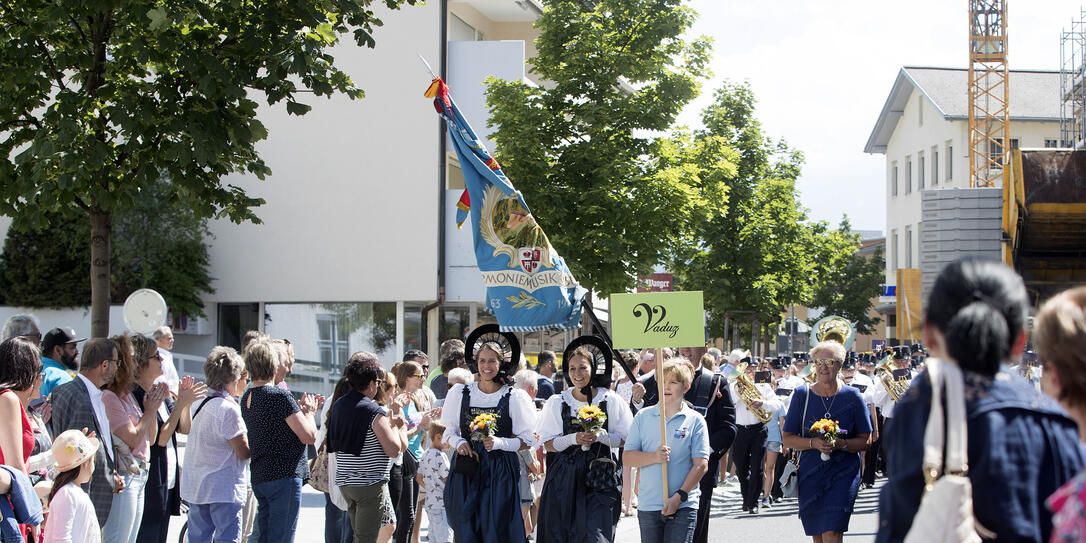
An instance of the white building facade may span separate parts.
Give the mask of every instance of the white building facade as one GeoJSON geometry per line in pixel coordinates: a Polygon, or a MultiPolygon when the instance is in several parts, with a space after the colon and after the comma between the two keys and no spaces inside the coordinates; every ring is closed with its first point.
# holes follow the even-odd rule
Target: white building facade
{"type": "MultiPolygon", "coordinates": [[[[905,66],[901,69],[865,147],[865,153],[885,154],[886,226],[886,291],[880,299],[880,313],[893,315],[896,303],[895,292],[898,269],[921,269],[921,251],[922,195],[924,191],[969,188],[969,156],[968,81],[966,69],[918,67],[905,66]]],[[[1027,71],[1011,70],[1010,75],[1010,148],[1060,147],[1059,71],[1027,71]]],[[[887,334],[894,338],[893,317],[887,334]]]]}

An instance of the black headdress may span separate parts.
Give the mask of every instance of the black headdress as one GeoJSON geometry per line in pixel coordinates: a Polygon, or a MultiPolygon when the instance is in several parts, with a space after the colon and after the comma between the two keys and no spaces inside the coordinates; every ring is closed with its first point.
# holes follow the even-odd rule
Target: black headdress
{"type": "Polygon", "coordinates": [[[611,383],[613,366],[613,357],[610,345],[598,336],[589,335],[576,338],[567,346],[563,354],[562,369],[565,380],[569,386],[573,386],[568,367],[570,358],[574,351],[581,347],[585,347],[592,355],[592,376],[586,386],[580,390],[587,396],[591,393],[591,386],[609,388],[611,383]]]}
{"type": "Polygon", "coordinates": [[[480,349],[487,344],[496,344],[500,349],[501,360],[499,364],[499,369],[495,381],[502,384],[511,385],[521,356],[521,349],[518,339],[514,334],[507,332],[501,332],[498,324],[486,324],[478,327],[469,334],[465,346],[465,357],[469,370],[473,373],[478,373],[477,355],[480,349]]]}

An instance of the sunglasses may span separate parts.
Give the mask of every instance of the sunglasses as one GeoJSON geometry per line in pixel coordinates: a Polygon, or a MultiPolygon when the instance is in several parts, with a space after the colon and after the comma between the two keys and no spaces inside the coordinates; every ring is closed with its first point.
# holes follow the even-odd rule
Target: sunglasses
{"type": "Polygon", "coordinates": [[[832,359],[821,359],[814,361],[815,365],[825,367],[830,367],[838,364],[838,362],[832,359]]]}

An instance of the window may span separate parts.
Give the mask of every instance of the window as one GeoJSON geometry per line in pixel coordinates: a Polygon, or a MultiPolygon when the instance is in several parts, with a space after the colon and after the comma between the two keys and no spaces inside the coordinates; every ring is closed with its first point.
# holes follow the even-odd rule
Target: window
{"type": "Polygon", "coordinates": [[[894,270],[899,269],[899,241],[898,234],[896,228],[892,232],[892,265],[894,270]]]}
{"type": "MultiPolygon", "coordinates": [[[[998,164],[1002,165],[1003,155],[1003,138],[997,138],[994,142],[989,141],[989,158],[996,161],[998,164]]],[[[1010,148],[1011,150],[1019,148],[1019,140],[1016,138],[1011,138],[1010,143],[1010,148]]]]}
{"type": "Polygon", "coordinates": [[[924,120],[923,116],[924,110],[924,102],[923,95],[917,92],[917,101],[918,119],[918,123],[922,128],[924,120]]]}
{"type": "Polygon", "coordinates": [[[242,340],[247,331],[259,329],[259,303],[220,303],[218,307],[218,344],[240,350],[242,340]]]}
{"type": "Polygon", "coordinates": [[[449,35],[448,37],[449,41],[480,41],[484,39],[482,33],[465,21],[459,17],[451,14],[449,18],[449,35]]]}
{"type": "Polygon", "coordinates": [[[932,186],[937,186],[939,179],[939,154],[937,146],[933,146],[931,149],[932,158],[931,159],[932,167],[931,182],[932,186]]]}
{"type": "Polygon", "coordinates": [[[946,180],[949,184],[952,180],[953,176],[953,147],[951,141],[948,140],[945,145],[946,147],[945,157],[946,163],[945,172],[946,170],[946,180]]]}
{"type": "Polygon", "coordinates": [[[1060,147],[1063,148],[1071,148],[1073,147],[1073,143],[1069,140],[1061,140],[1061,144],[1060,147]]]}
{"type": "Polygon", "coordinates": [[[899,191],[898,176],[898,167],[896,162],[892,162],[891,181],[891,188],[892,196],[898,196],[899,191]]]}
{"type": "Polygon", "coordinates": [[[924,190],[925,186],[926,165],[924,153],[922,151],[918,153],[918,190],[924,190]]]}
{"type": "Polygon", "coordinates": [[[905,194],[910,194],[912,191],[912,166],[911,157],[906,157],[905,174],[905,194]]]}
{"type": "Polygon", "coordinates": [[[913,268],[912,251],[912,231],[911,226],[905,226],[905,268],[913,268]]]}
{"type": "Polygon", "coordinates": [[[290,340],[295,350],[295,366],[286,381],[294,391],[319,392],[326,387],[330,391],[351,353],[362,350],[374,353],[387,365],[397,360],[396,345],[397,323],[395,302],[373,303],[324,303],[316,304],[264,303],[264,330],[271,338],[284,338],[290,340]]]}
{"type": "Polygon", "coordinates": [[[1057,139],[1046,139],[1048,138],[1044,139],[1044,147],[1047,148],[1057,148],[1059,143],[1057,139]]]}

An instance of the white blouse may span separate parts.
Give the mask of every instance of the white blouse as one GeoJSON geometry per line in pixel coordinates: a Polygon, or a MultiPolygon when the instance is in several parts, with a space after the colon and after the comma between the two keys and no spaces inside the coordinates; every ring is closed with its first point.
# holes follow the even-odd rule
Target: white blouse
{"type": "MultiPolygon", "coordinates": [[[[535,444],[534,431],[536,423],[536,411],[534,403],[525,391],[514,388],[510,394],[509,407],[509,414],[512,420],[512,431],[515,436],[520,438],[523,443],[531,446],[535,444]]],[[[443,438],[454,450],[466,439],[460,435],[460,415],[464,384],[456,384],[448,391],[442,409],[441,422],[446,428],[443,438]]],[[[470,406],[487,408],[497,406],[510,388],[507,384],[493,393],[487,394],[480,390],[477,382],[468,384],[469,390],[470,406]]]]}
{"type": "Polygon", "coordinates": [[[88,495],[78,486],[73,483],[68,483],[57,492],[49,504],[49,513],[45,529],[45,543],[73,543],[77,542],[90,543],[99,543],[101,539],[101,529],[98,523],[94,507],[88,495]]]}
{"type": "MultiPolygon", "coordinates": [[[[556,394],[547,399],[542,411],[536,431],[542,443],[565,434],[562,419],[562,403],[569,404],[571,416],[575,418],[579,408],[588,404],[574,398],[570,389],[565,389],[560,394],[556,394]]],[[[607,415],[608,419],[605,425],[608,435],[615,436],[624,441],[629,432],[633,417],[628,405],[620,396],[613,391],[597,386],[596,394],[591,403],[598,406],[602,400],[607,400],[607,415]]]]}

